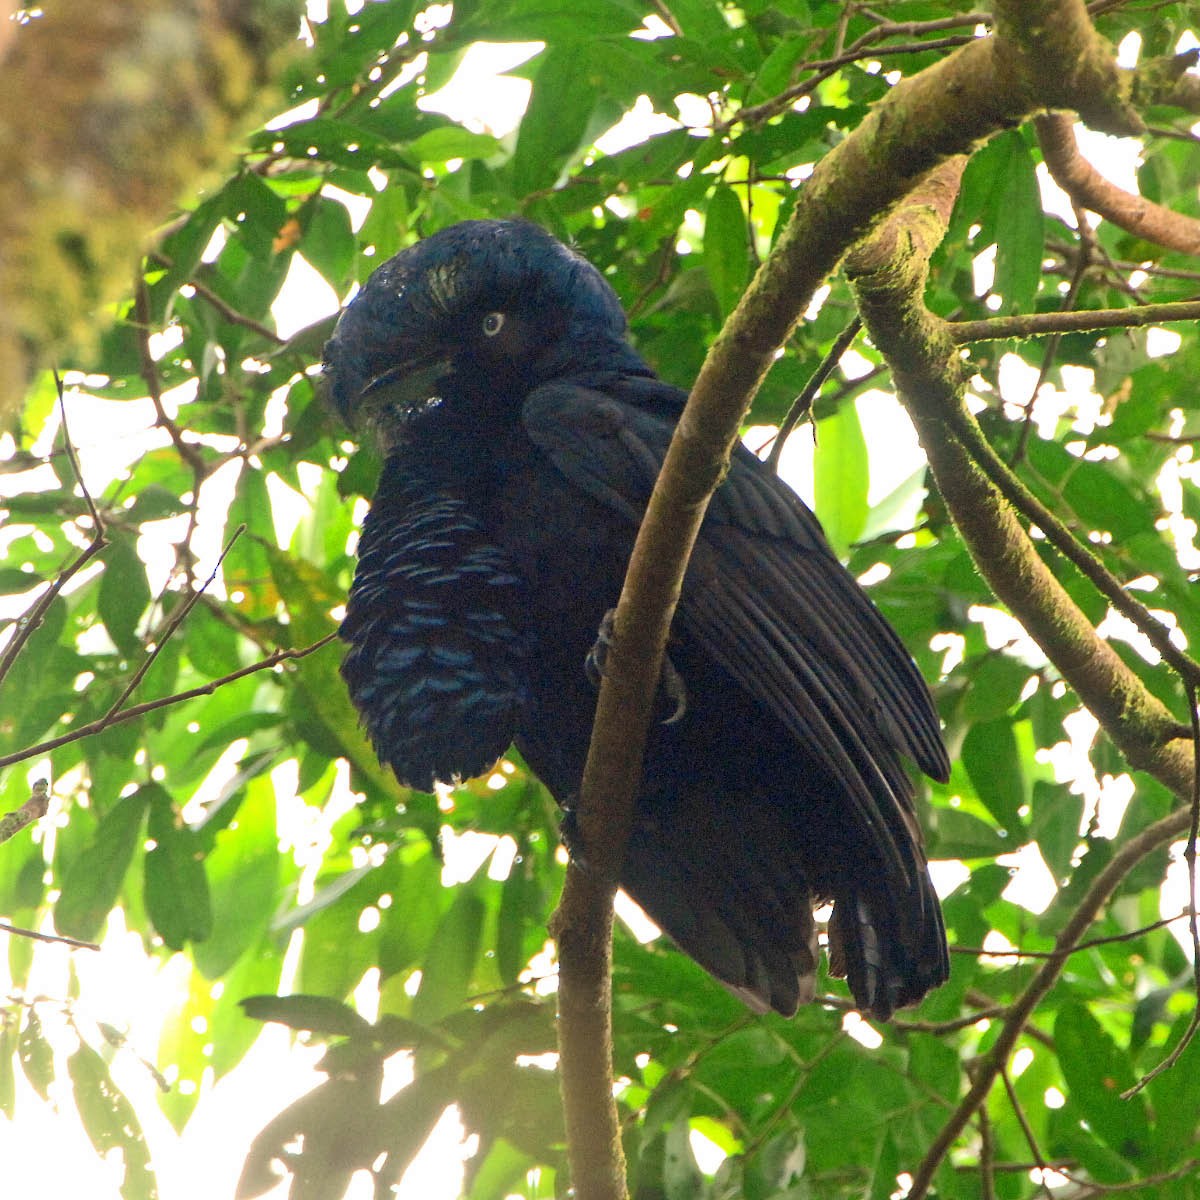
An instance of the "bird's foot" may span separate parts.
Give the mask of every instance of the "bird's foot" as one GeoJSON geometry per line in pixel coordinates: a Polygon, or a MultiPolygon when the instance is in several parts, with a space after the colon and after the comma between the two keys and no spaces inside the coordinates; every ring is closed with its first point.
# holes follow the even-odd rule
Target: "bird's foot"
{"type": "Polygon", "coordinates": [[[597,633],[597,639],[585,657],[584,665],[587,678],[595,689],[599,689],[605,670],[608,653],[612,643],[615,620],[615,609],[610,609],[604,614],[597,633]]]}
{"type": "MultiPolygon", "coordinates": [[[[672,703],[672,712],[660,723],[667,726],[675,724],[683,718],[688,709],[688,693],[682,676],[672,662],[669,654],[664,653],[660,676],[659,689],[672,703]]],[[[597,639],[585,658],[585,671],[590,682],[597,690],[605,673],[608,652],[612,644],[616,609],[609,609],[603,617],[597,633],[597,639]]]]}
{"type": "Polygon", "coordinates": [[[583,839],[578,820],[575,810],[569,804],[564,806],[564,810],[559,825],[560,838],[572,862],[584,870],[588,869],[587,857],[584,851],[583,839]]]}

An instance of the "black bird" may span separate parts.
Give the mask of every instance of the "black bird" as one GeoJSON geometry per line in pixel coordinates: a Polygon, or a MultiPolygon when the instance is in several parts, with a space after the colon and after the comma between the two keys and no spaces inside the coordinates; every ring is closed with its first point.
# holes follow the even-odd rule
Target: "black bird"
{"type": "MultiPolygon", "coordinates": [[[[606,611],[615,605],[640,519],[686,395],[659,380],[626,340],[626,320],[615,293],[592,265],[534,224],[487,219],[444,228],[381,265],[346,309],[325,349],[324,371],[332,401],[347,420],[368,419],[382,436],[387,462],[360,540],[359,561],[340,635],[351,645],[341,669],[377,752],[403,783],[422,790],[484,772],[513,743],[561,804],[569,805],[580,785],[597,694],[585,668],[606,611]]],[[[931,884],[902,754],[940,781],[949,771],[932,698],[897,636],[831,551],[813,514],[773,472],[740,446],[703,524],[674,622],[668,654],[686,698],[681,713],[652,727],[621,884],[677,945],[753,1007],[790,1014],[813,994],[817,949],[813,907],[830,900],[829,969],[847,978],[859,1009],[883,1019],[947,979],[948,957],[939,904],[931,884]]]]}

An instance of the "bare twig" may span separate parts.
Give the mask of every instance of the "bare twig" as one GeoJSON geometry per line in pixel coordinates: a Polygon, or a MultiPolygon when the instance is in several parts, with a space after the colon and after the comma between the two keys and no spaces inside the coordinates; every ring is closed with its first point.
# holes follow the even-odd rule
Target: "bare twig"
{"type": "MultiPolygon", "coordinates": [[[[1033,420],[1041,388],[1048,378],[1061,342],[1061,334],[1053,334],[1049,338],[1044,349],[1038,375],[1031,389],[1029,399],[1026,406],[1017,444],[1008,464],[1014,468],[1023,460],[1033,426],[1033,420]]],[[[1059,310],[1073,312],[1094,250],[1095,242],[1083,212],[1076,206],[1076,219],[1080,242],[1080,250],[1067,291],[1059,310]]]]}
{"type": "Polygon", "coordinates": [[[1097,555],[1079,541],[1059,518],[1029,491],[1003,461],[972,420],[960,409],[955,415],[956,434],[971,457],[1008,503],[1042,531],[1048,541],[1079,569],[1116,610],[1133,622],[1146,637],[1164,661],[1190,686],[1200,685],[1200,666],[1171,641],[1170,631],[1111,574],[1097,555]]]}
{"type": "Polygon", "coordinates": [[[1080,310],[1069,312],[1039,313],[949,323],[947,327],[950,336],[959,345],[981,341],[1036,337],[1075,332],[1097,332],[1114,328],[1130,328],[1200,319],[1200,301],[1180,301],[1118,309],[1080,310]]]}
{"type": "Polygon", "coordinates": [[[977,1114],[980,1137],[980,1144],[978,1168],[980,1177],[980,1193],[983,1200],[996,1200],[994,1168],[995,1150],[991,1125],[986,1106],[981,1106],[977,1114]]]}
{"type": "Polygon", "coordinates": [[[223,548],[209,576],[199,588],[191,592],[185,601],[170,619],[151,650],[128,681],[103,718],[112,718],[117,714],[148,672],[162,650],[209,586],[213,583],[223,561],[237,540],[246,531],[243,523],[237,527],[223,548]]]}
{"type": "Polygon", "coordinates": [[[92,528],[90,541],[71,563],[61,570],[54,580],[38,598],[29,611],[18,620],[16,630],[0,657],[0,683],[5,678],[32,635],[39,628],[51,606],[68,582],[108,545],[104,522],[85,484],[71,441],[67,424],[63,386],[56,371],[55,379],[66,454],[92,519],[92,528]]]}
{"type": "MultiPolygon", "coordinates": [[[[878,46],[878,41],[897,36],[918,37],[925,33],[938,32],[946,29],[991,24],[991,15],[986,13],[966,13],[955,16],[924,22],[893,23],[885,21],[830,58],[799,64],[796,70],[812,70],[814,74],[761,104],[740,109],[729,123],[753,124],[776,116],[813,91],[842,67],[866,59],[875,59],[897,54],[960,46],[976,40],[971,34],[935,40],[927,40],[898,45],[878,46]]],[[[841,46],[844,29],[840,26],[836,47],[841,46]]]]}
{"type": "Polygon", "coordinates": [[[801,392],[792,403],[775,436],[774,443],[766,461],[776,472],[786,442],[797,424],[810,412],[817,393],[831,374],[861,329],[861,319],[855,316],[835,340],[828,353],[813,373],[801,392]]]}
{"type": "Polygon", "coordinates": [[[1039,1169],[1039,1183],[1046,1200],[1054,1200],[1045,1179],[1046,1161],[1035,1135],[1017,1095],[1008,1068],[1003,1068],[1000,1073],[1011,1107],[1021,1129],[1031,1153],[1039,1169]]]}
{"type": "Polygon", "coordinates": [[[987,1056],[981,1061],[971,1087],[932,1142],[924,1158],[915,1170],[907,1200],[922,1200],[927,1194],[935,1173],[954,1141],[979,1107],[983,1104],[1034,1010],[1056,981],[1075,944],[1126,875],[1145,857],[1185,829],[1188,813],[1182,810],[1170,813],[1147,827],[1117,849],[1086,890],[1057,939],[1054,956],[1046,960],[1013,1004],[987,1056]]]}
{"type": "MultiPolygon", "coordinates": [[[[1196,889],[1197,885],[1197,841],[1200,836],[1200,770],[1196,771],[1193,783],[1190,810],[1190,823],[1185,853],[1188,874],[1189,898],[1187,912],[1192,945],[1194,1000],[1192,1015],[1182,1035],[1163,1060],[1122,1094],[1122,1099],[1128,1099],[1139,1092],[1153,1079],[1175,1065],[1200,1028],[1200,918],[1197,913],[1196,889]]],[[[1192,728],[1193,745],[1197,763],[1200,764],[1200,711],[1197,707],[1197,687],[1190,681],[1186,684],[1192,728]]]]}
{"type": "MultiPolygon", "coordinates": [[[[198,297],[202,299],[229,323],[246,328],[272,344],[281,347],[286,344],[286,339],[280,336],[276,331],[256,320],[236,310],[217,293],[197,279],[193,278],[188,280],[186,286],[190,286],[198,297]]],[[[160,254],[155,254],[154,260],[168,267],[172,265],[171,260],[160,254]]]]}
{"type": "MultiPolygon", "coordinates": [[[[1186,910],[1174,916],[1161,919],[1125,933],[1101,936],[1079,942],[1071,953],[1076,953],[1102,945],[1121,943],[1138,939],[1148,933],[1167,926],[1179,920],[1192,917],[1192,913],[1186,910]]],[[[979,957],[1045,959],[1053,957],[1056,952],[1019,949],[989,951],[982,947],[954,945],[950,947],[950,952],[979,957]]]]}
{"type": "Polygon", "coordinates": [[[1036,117],[1035,124],[1044,161],[1052,177],[1074,201],[1128,232],[1156,244],[1188,254],[1200,254],[1200,221],[1172,211],[1145,198],[1128,192],[1104,178],[1079,152],[1071,117],[1056,113],[1036,117]]]}
{"type": "Polygon", "coordinates": [[[78,728],[33,746],[0,757],[0,768],[46,753],[70,743],[99,733],[113,725],[136,719],[150,712],[205,695],[211,695],[221,687],[249,675],[272,668],[286,661],[302,659],[335,640],[338,635],[334,632],[303,648],[277,650],[263,659],[203,685],[151,701],[132,706],[118,713],[105,716],[78,728]]]}
{"type": "Polygon", "coordinates": [[[1081,1189],[1071,1194],[1070,1200],[1090,1200],[1095,1197],[1134,1192],[1141,1192],[1165,1183],[1191,1178],[1196,1168],[1200,1163],[1200,1159],[1190,1159],[1181,1166],[1172,1170],[1142,1177],[1138,1179],[1119,1183],[1099,1183],[1089,1179],[1078,1179],[1068,1171],[1060,1169],[1060,1173],[1081,1189]]]}
{"type": "MultiPolygon", "coordinates": [[[[142,376],[156,414],[156,424],[166,431],[181,458],[192,470],[198,483],[207,476],[207,467],[198,447],[185,440],[179,427],[167,414],[163,403],[161,382],[156,361],[151,352],[149,339],[151,330],[149,292],[144,279],[139,272],[135,285],[134,313],[137,331],[142,376]]],[[[198,493],[198,486],[193,490],[198,493]]]]}
{"type": "Polygon", "coordinates": [[[96,943],[56,934],[49,934],[12,925],[6,922],[0,921],[0,932],[5,932],[9,934],[43,942],[63,944],[71,947],[98,951],[102,948],[96,943]]]}

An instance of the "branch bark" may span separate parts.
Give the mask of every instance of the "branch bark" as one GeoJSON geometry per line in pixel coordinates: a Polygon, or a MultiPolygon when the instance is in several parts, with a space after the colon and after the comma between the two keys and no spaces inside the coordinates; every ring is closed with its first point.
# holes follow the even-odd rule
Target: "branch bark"
{"type": "Polygon", "coordinates": [[[997,463],[975,421],[962,405],[963,369],[951,327],[927,311],[922,300],[930,255],[941,240],[953,201],[955,164],[946,166],[846,262],[846,266],[869,334],[891,366],[898,393],[912,416],[942,494],[977,565],[994,592],[1034,638],[1130,762],[1153,775],[1182,799],[1189,797],[1194,767],[1190,748],[1178,736],[1180,724],[1101,637],[1042,560],[991,472],[997,463]]]}
{"type": "Polygon", "coordinates": [[[1110,221],[1131,234],[1167,248],[1194,255],[1200,253],[1200,221],[1172,211],[1143,197],[1130,193],[1105,178],[1080,153],[1075,137],[1072,118],[1061,114],[1047,114],[1036,119],[1035,124],[1043,158],[1052,177],[1076,203],[1110,221]]]}
{"type": "MultiPolygon", "coordinates": [[[[992,474],[999,460],[981,450],[987,443],[962,404],[963,372],[950,327],[924,309],[923,297],[930,255],[943,237],[961,165],[950,163],[938,171],[869,239],[848,257],[846,267],[869,335],[891,365],[898,392],[913,418],[943,497],[980,570],[995,593],[1036,640],[1133,766],[1146,770],[1186,800],[1194,786],[1196,763],[1191,744],[1179,738],[1177,721],[1097,633],[1040,558],[992,474]]],[[[1056,981],[1064,963],[1119,882],[1146,855],[1189,829],[1191,811],[1180,807],[1123,844],[1092,883],[1056,941],[1055,948],[1008,1013],[995,1044],[973,1074],[972,1085],[938,1135],[915,1173],[907,1200],[923,1199],[950,1146],[985,1102],[1034,1009],[1056,981]]]]}

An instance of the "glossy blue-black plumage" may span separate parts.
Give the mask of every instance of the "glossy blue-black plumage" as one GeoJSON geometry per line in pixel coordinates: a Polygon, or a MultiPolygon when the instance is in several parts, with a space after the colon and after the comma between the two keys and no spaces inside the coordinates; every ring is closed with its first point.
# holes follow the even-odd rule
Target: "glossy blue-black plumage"
{"type": "MultiPolygon", "coordinates": [[[[616,601],[638,523],[685,396],[657,380],[625,340],[625,315],[599,272],[539,228],[520,222],[482,221],[445,229],[383,264],[346,310],[325,352],[331,398],[347,418],[375,423],[389,455],[367,523],[342,635],[351,644],[342,673],[381,758],[407,783],[423,788],[485,770],[512,740],[561,803],[578,790],[596,698],[583,667],[603,615],[616,601]]],[[[669,651],[689,694],[682,720],[652,729],[622,883],[681,948],[753,1005],[790,1012],[812,992],[816,963],[815,902],[833,900],[828,942],[832,970],[847,976],[859,1007],[883,1018],[946,978],[948,955],[901,754],[941,779],[949,769],[929,693],[898,638],[831,553],[814,517],[793,493],[749,453],[739,449],[708,513],[684,584],[669,651]]]]}

